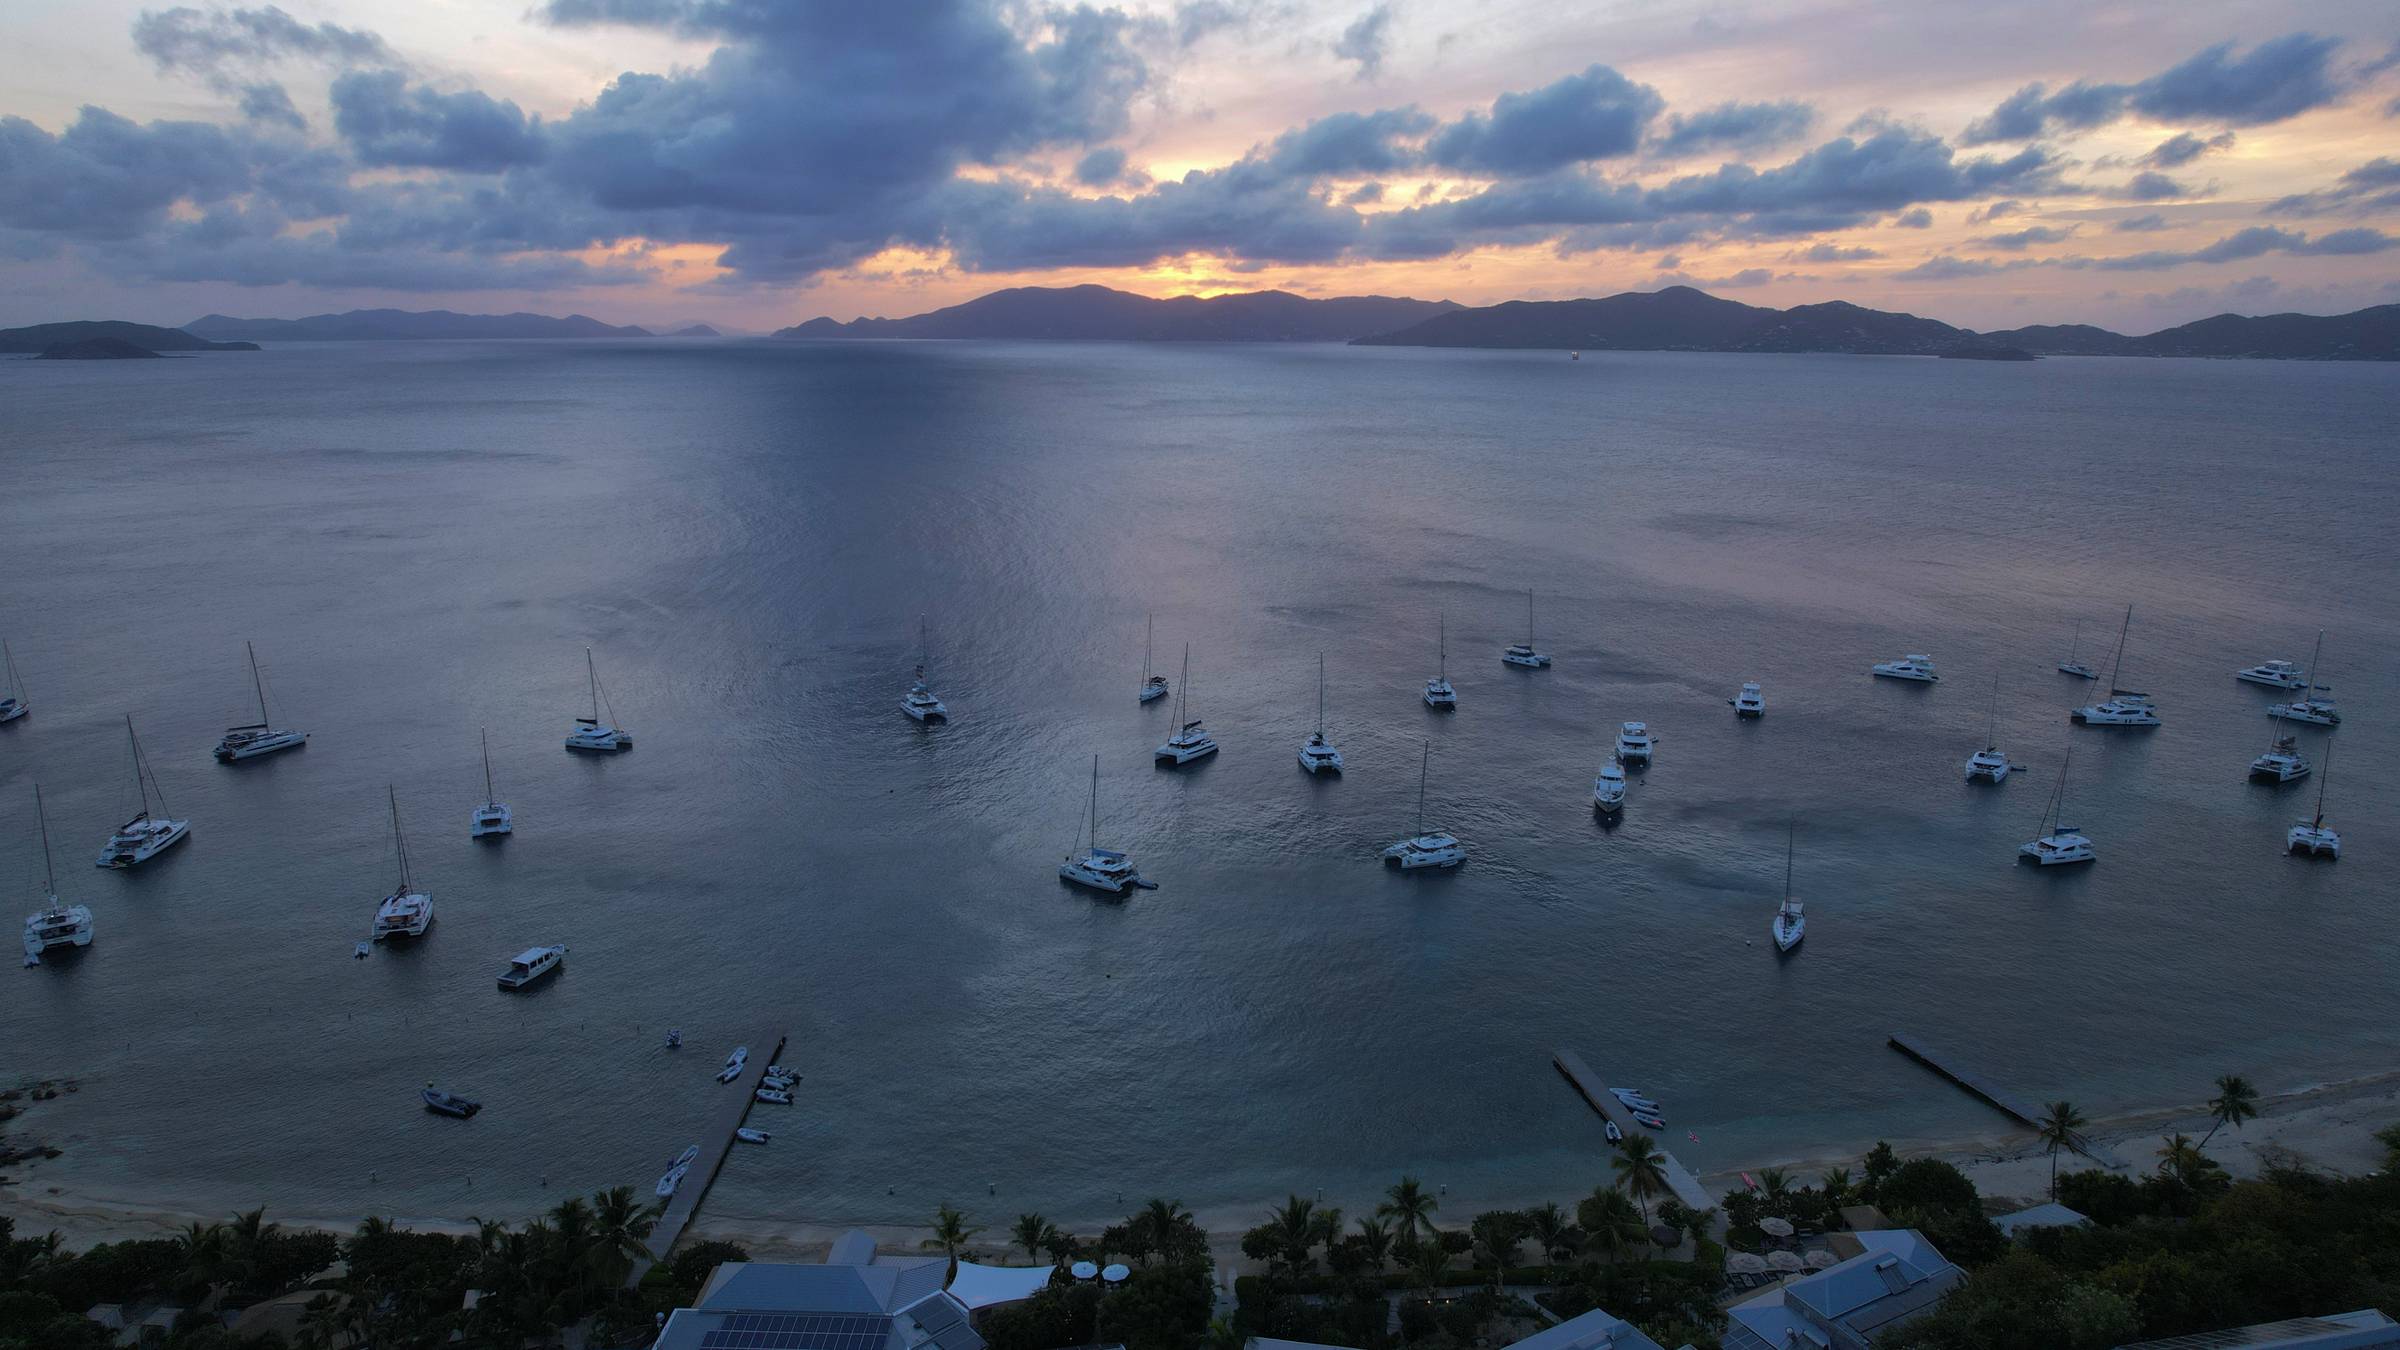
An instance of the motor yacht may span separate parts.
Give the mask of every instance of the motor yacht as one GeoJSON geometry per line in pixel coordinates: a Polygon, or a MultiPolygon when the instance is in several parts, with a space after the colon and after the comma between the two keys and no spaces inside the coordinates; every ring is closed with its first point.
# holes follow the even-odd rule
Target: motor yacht
{"type": "Polygon", "coordinates": [[[2098,674],[2093,668],[2076,660],[2080,645],[2080,632],[2082,624],[2078,622],[2068,658],[2057,663],[2056,668],[2060,673],[2087,680],[2098,680],[2098,674]]]}
{"type": "Polygon", "coordinates": [[[1142,679],[1139,687],[1138,702],[1145,705],[1165,697],[1169,692],[1169,683],[1163,675],[1152,671],[1152,643],[1154,636],[1154,614],[1146,622],[1145,648],[1142,679]]]}
{"type": "Polygon", "coordinates": [[[1457,704],[1456,691],[1446,677],[1446,614],[1437,620],[1437,676],[1426,683],[1423,699],[1428,706],[1438,711],[1455,711],[1457,704]]]}
{"type": "Polygon", "coordinates": [[[2267,780],[2278,784],[2292,782],[2309,775],[2313,768],[2311,761],[2299,752],[2296,736],[2286,734],[2275,737],[2268,750],[2252,761],[2249,770],[2250,778],[2267,780]]]}
{"type": "Polygon", "coordinates": [[[1502,658],[1505,663],[1524,668],[1535,669],[1548,668],[1551,664],[1551,657],[1533,647],[1533,594],[1530,589],[1527,593],[1528,627],[1528,637],[1525,642],[1513,644],[1504,650],[1502,658]]]}
{"type": "Polygon", "coordinates": [[[1189,668],[1189,648],[1186,644],[1178,692],[1177,732],[1154,751],[1154,762],[1177,767],[1217,753],[1219,746],[1205,729],[1201,721],[1188,718],[1189,668]]]}
{"type": "Polygon", "coordinates": [[[2341,722],[2341,715],[2336,704],[2329,700],[2319,699],[2303,699],[2291,703],[2271,705],[2268,710],[2270,716],[2290,721],[2337,728],[2341,722]]]}
{"type": "Polygon", "coordinates": [[[903,712],[921,725],[947,721],[947,707],[931,691],[928,683],[929,643],[924,622],[921,618],[921,659],[915,669],[912,685],[902,701],[903,712]]]}
{"type": "Polygon", "coordinates": [[[1871,673],[1878,677],[1918,682],[1938,682],[1939,677],[1931,657],[1923,654],[1908,654],[1896,660],[1875,663],[1871,668],[1871,673]]]}
{"type": "Polygon", "coordinates": [[[1097,786],[1099,757],[1094,754],[1088,820],[1089,840],[1082,852],[1069,854],[1057,869],[1062,880],[1114,896],[1120,896],[1130,889],[1151,889],[1155,886],[1140,877],[1131,858],[1122,852],[1097,846],[1097,786]]]}
{"type": "Polygon", "coordinates": [[[497,978],[497,987],[503,991],[515,991],[525,989],[557,971],[562,965],[568,948],[561,944],[529,948],[512,959],[509,965],[497,978]]]}
{"type": "Polygon", "coordinates": [[[2045,806],[2040,836],[2019,847],[2020,859],[2029,859],[2041,866],[2050,866],[2093,862],[2097,858],[2092,841],[2075,827],[2063,823],[2063,794],[2071,759],[2071,746],[2063,759],[2059,779],[2045,806]]]}
{"type": "Polygon", "coordinates": [[[1736,696],[1730,702],[1738,718],[1762,718],[1765,711],[1763,696],[1760,685],[1754,681],[1743,682],[1736,696]]]}
{"type": "Polygon", "coordinates": [[[1657,738],[1647,729],[1646,723],[1639,721],[1622,722],[1615,752],[1624,764],[1647,766],[1652,760],[1657,738]]]}
{"type": "Polygon", "coordinates": [[[229,728],[214,751],[214,756],[219,762],[230,763],[254,758],[304,745],[309,733],[299,730],[273,727],[253,644],[245,642],[246,654],[253,674],[254,690],[259,703],[260,717],[257,723],[239,725],[229,728]]]}
{"type": "Polygon", "coordinates": [[[2287,852],[2303,853],[2311,857],[2326,857],[2339,861],[2341,843],[2340,834],[2326,823],[2324,812],[2324,798],[2330,775],[2332,752],[2328,745],[2326,772],[2319,775],[2320,795],[2312,818],[2296,822],[2287,833],[2287,852]]]}
{"type": "Polygon", "coordinates": [[[613,706],[605,705],[605,695],[597,681],[596,664],[591,649],[587,647],[587,672],[592,711],[588,717],[578,717],[564,743],[569,751],[596,753],[617,753],[630,749],[632,744],[630,735],[613,725],[613,706]],[[601,719],[604,705],[609,713],[607,720],[601,719]]]}
{"type": "Polygon", "coordinates": [[[1605,816],[1615,816],[1621,811],[1627,789],[1627,779],[1621,757],[1613,752],[1610,759],[1599,771],[1595,779],[1593,791],[1595,810],[1605,816]]]}
{"type": "Polygon", "coordinates": [[[1793,844],[1797,825],[1787,825],[1787,870],[1785,895],[1772,921],[1771,933],[1779,953],[1789,953],[1804,940],[1806,928],[1803,904],[1793,897],[1792,886],[1793,844]]]}
{"type": "Polygon", "coordinates": [[[96,866],[115,869],[129,868],[146,861],[189,835],[190,821],[170,819],[164,797],[155,780],[128,716],[126,722],[140,808],[138,813],[114,832],[96,859],[96,866]],[[155,815],[150,807],[154,789],[158,798],[158,810],[155,815]]]}
{"type": "Polygon", "coordinates": [[[88,947],[93,939],[93,916],[87,905],[63,905],[58,897],[46,824],[46,814],[40,789],[37,782],[34,789],[45,866],[44,907],[27,917],[23,938],[24,964],[29,967],[41,965],[41,956],[51,949],[64,946],[88,947]]]}
{"type": "Polygon", "coordinates": [[[2309,681],[2301,666],[2291,661],[2278,659],[2267,661],[2255,666],[2235,671],[2236,680],[2284,690],[2297,690],[2307,688],[2309,681]]]}
{"type": "Polygon", "coordinates": [[[1965,764],[1965,777],[1970,781],[1982,780],[1997,783],[2004,781],[2011,767],[2006,754],[1995,746],[1998,677],[1995,673],[1992,701],[1987,718],[1987,734],[1985,747],[1971,754],[1965,764]]]}
{"type": "Polygon", "coordinates": [[[1445,831],[1428,831],[1423,824],[1430,745],[1428,739],[1421,754],[1420,792],[1416,832],[1410,837],[1387,846],[1381,853],[1386,862],[1395,864],[1403,871],[1458,866],[1464,859],[1463,843],[1445,831]]]}
{"type": "Polygon", "coordinates": [[[376,942],[424,936],[434,918],[433,903],[429,895],[417,889],[412,879],[404,838],[396,803],[396,787],[388,790],[399,876],[396,889],[382,901],[375,916],[371,937],[376,942]]]}
{"type": "Polygon", "coordinates": [[[0,672],[4,672],[6,679],[5,692],[0,694],[0,724],[11,722],[26,715],[29,709],[19,675],[13,661],[13,652],[4,640],[0,640],[0,672]]]}
{"type": "Polygon", "coordinates": [[[481,734],[483,763],[487,786],[486,800],[475,808],[471,815],[470,838],[478,838],[507,835],[513,833],[513,818],[509,805],[498,800],[493,787],[488,745],[488,731],[481,734]]]}
{"type": "Polygon", "coordinates": [[[1326,737],[1324,729],[1324,711],[1325,685],[1323,657],[1320,653],[1317,721],[1315,731],[1298,751],[1298,762],[1303,769],[1312,774],[1340,774],[1343,770],[1343,761],[1340,752],[1326,737]]]}
{"type": "Polygon", "coordinates": [[[2104,701],[2073,710],[2070,717],[2076,723],[2093,726],[2153,728],[2162,724],[2149,695],[2123,688],[2119,682],[2126,650],[2132,607],[2128,605],[2109,679],[2110,697],[2104,701]]]}

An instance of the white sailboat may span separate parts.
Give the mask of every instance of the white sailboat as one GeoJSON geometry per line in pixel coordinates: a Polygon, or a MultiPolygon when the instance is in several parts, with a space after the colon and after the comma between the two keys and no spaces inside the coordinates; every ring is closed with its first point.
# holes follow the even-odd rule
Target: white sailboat
{"type": "Polygon", "coordinates": [[[1340,752],[1326,737],[1324,729],[1325,677],[1323,655],[1320,653],[1319,668],[1317,718],[1315,731],[1298,751],[1298,762],[1302,768],[1312,774],[1340,774],[1343,770],[1343,761],[1340,752]]]}
{"type": "Polygon", "coordinates": [[[1995,746],[1998,677],[1995,673],[1991,707],[1987,719],[1987,733],[1985,747],[1971,754],[1965,765],[1965,777],[1970,781],[1982,780],[1997,783],[2004,781],[2011,768],[2007,756],[1995,746]]]}
{"type": "Polygon", "coordinates": [[[5,640],[0,640],[0,669],[5,671],[6,684],[4,690],[0,690],[0,724],[11,722],[26,715],[30,710],[19,674],[13,660],[13,654],[5,640]]]}
{"type": "Polygon", "coordinates": [[[1410,837],[1386,847],[1381,855],[1388,862],[1394,863],[1404,871],[1428,868],[1446,868],[1458,865],[1464,858],[1463,845],[1455,836],[1443,831],[1426,831],[1424,824],[1427,776],[1429,771],[1430,740],[1425,743],[1421,758],[1420,789],[1416,832],[1410,837]]]}
{"type": "Polygon", "coordinates": [[[488,730],[480,730],[483,764],[487,787],[486,800],[475,808],[471,816],[470,838],[507,835],[513,833],[513,818],[509,805],[498,800],[493,786],[488,745],[488,730]]]}
{"type": "Polygon", "coordinates": [[[126,720],[140,811],[114,832],[98,856],[96,866],[121,870],[140,864],[188,836],[190,821],[170,819],[162,788],[158,790],[158,814],[151,812],[151,794],[157,783],[128,716],[126,720]]]}
{"type": "Polygon", "coordinates": [[[1614,817],[1620,813],[1627,791],[1627,777],[1621,755],[1612,752],[1609,760],[1599,771],[1595,779],[1593,792],[1595,811],[1604,816],[1614,817]]]}
{"type": "Polygon", "coordinates": [[[253,643],[246,641],[245,648],[259,705],[259,722],[230,727],[213,753],[219,762],[231,763],[301,746],[307,742],[308,733],[300,730],[280,729],[272,727],[253,643]]]}
{"type": "Polygon", "coordinates": [[[93,941],[94,929],[91,910],[85,905],[63,905],[58,898],[42,795],[37,781],[34,790],[45,867],[44,906],[26,918],[23,938],[24,964],[29,967],[40,965],[43,953],[60,946],[87,947],[93,941]]]}
{"type": "Polygon", "coordinates": [[[601,720],[606,695],[597,681],[596,664],[591,648],[587,647],[587,675],[592,709],[589,717],[578,717],[564,743],[570,751],[597,753],[617,753],[630,749],[632,742],[630,735],[614,725],[613,706],[607,706],[608,720],[601,720]]]}
{"type": "Polygon", "coordinates": [[[2076,709],[2070,715],[2074,722],[2092,726],[2153,728],[2162,724],[2148,694],[2122,688],[2118,683],[2128,638],[2132,606],[2128,605],[2110,675],[2110,697],[2103,702],[2076,709]]]}
{"type": "Polygon", "coordinates": [[[920,624],[921,653],[912,684],[901,705],[908,716],[922,724],[947,722],[947,707],[930,690],[927,678],[930,651],[927,624],[921,615],[920,624]]]}
{"type": "Polygon", "coordinates": [[[1152,665],[1154,630],[1154,614],[1146,618],[1146,630],[1142,680],[1139,688],[1138,702],[1146,705],[1166,696],[1169,691],[1168,682],[1163,675],[1153,672],[1152,665]]]}
{"type": "Polygon", "coordinates": [[[2042,826],[2044,833],[2020,847],[2020,857],[2030,859],[2042,866],[2049,866],[2093,862],[2097,858],[2092,842],[2075,827],[2063,823],[2063,795],[2071,760],[2071,744],[2064,758],[2057,784],[2045,805],[2042,826]]]}
{"type": "Polygon", "coordinates": [[[1547,669],[1551,664],[1551,657],[1533,647],[1533,592],[1529,589],[1527,593],[1528,635],[1526,642],[1511,645],[1504,650],[1502,659],[1505,663],[1529,669],[1547,669]]]}
{"type": "Polygon", "coordinates": [[[1099,758],[1096,753],[1093,758],[1086,846],[1081,853],[1069,853],[1059,866],[1058,873],[1062,880],[1114,896],[1120,896],[1130,889],[1155,889],[1155,885],[1140,877],[1131,857],[1120,851],[1101,848],[1097,843],[1097,789],[1099,758]]]}
{"type": "Polygon", "coordinates": [[[1427,682],[1423,696],[1425,704],[1439,711],[1454,711],[1457,704],[1456,692],[1446,677],[1446,613],[1437,619],[1437,677],[1427,682]]]}
{"type": "Polygon", "coordinates": [[[1787,870],[1785,895],[1772,923],[1772,935],[1779,953],[1789,953],[1804,940],[1806,927],[1803,905],[1793,898],[1792,881],[1793,845],[1797,825],[1787,824],[1787,870]]]}
{"type": "Polygon", "coordinates": [[[2320,775],[2320,793],[2312,819],[2298,821],[2287,833],[2287,852],[2304,853],[2312,857],[2328,857],[2338,861],[2340,854],[2341,840],[2338,832],[2326,824],[2324,813],[2324,797],[2329,780],[2332,749],[2329,743],[2326,752],[2327,762],[2325,774],[2320,775]]]}
{"type": "Polygon", "coordinates": [[[2302,699],[2286,704],[2269,705],[2270,716],[2333,728],[2341,723],[2341,715],[2332,700],[2315,697],[2320,692],[2329,692],[2329,687],[2316,683],[2316,673],[2321,655],[2324,632],[2320,630],[2304,682],[2306,694],[2302,699]]]}
{"type": "Polygon", "coordinates": [[[402,826],[397,812],[396,788],[387,788],[399,875],[396,889],[381,902],[373,923],[372,940],[380,942],[405,937],[420,937],[427,931],[434,917],[433,903],[429,895],[417,889],[412,879],[402,826]]]}
{"type": "Polygon", "coordinates": [[[1189,643],[1184,648],[1182,672],[1177,685],[1177,732],[1154,751],[1154,761],[1179,766],[1216,753],[1219,747],[1203,726],[1201,721],[1188,719],[1189,665],[1189,643]]]}
{"type": "Polygon", "coordinates": [[[2096,680],[2098,676],[2097,672],[2089,666],[2076,660],[2079,651],[2082,622],[2078,621],[2068,658],[2058,663],[2055,667],[2060,673],[2087,680],[2096,680]]]}

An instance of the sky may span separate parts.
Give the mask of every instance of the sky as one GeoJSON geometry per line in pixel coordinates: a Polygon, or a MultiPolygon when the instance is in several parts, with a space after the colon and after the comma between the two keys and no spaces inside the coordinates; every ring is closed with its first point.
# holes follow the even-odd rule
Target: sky
{"type": "Polygon", "coordinates": [[[1997,0],[1586,0],[1150,0],[1065,4],[1028,0],[289,0],[283,6],[12,0],[0,6],[0,326],[90,316],[179,324],[205,313],[286,317],[363,307],[569,313],[655,325],[701,320],[758,332],[816,316],[908,315],[1011,285],[1105,284],[1156,296],[1280,288],[1305,295],[1388,294],[1480,304],[1693,285],[1756,305],[1846,300],[1984,329],[2073,321],[2144,333],[2215,313],[2340,312],[2400,300],[2400,5],[2388,0],[1997,0]]]}

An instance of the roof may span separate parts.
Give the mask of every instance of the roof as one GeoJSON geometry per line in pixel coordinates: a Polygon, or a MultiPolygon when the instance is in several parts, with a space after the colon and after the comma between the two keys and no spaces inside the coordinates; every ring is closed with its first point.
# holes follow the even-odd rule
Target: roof
{"type": "MultiPolygon", "coordinates": [[[[751,1262],[721,1264],[705,1284],[696,1306],[675,1310],[655,1343],[657,1350],[918,1350],[929,1345],[939,1350],[984,1350],[984,1341],[967,1323],[968,1308],[942,1291],[948,1263],[941,1257],[882,1262],[809,1265],[751,1262]]],[[[836,1248],[842,1255],[856,1254],[860,1245],[847,1236],[836,1248]]]]}
{"type": "Polygon", "coordinates": [[[2366,1350],[2371,1347],[2400,1347],[2400,1325],[2376,1309],[2365,1309],[2352,1312],[2290,1319],[2273,1323],[2148,1341],[2118,1348],[2122,1350],[2366,1350]]]}
{"type": "Polygon", "coordinates": [[[1874,1230],[1852,1234],[1862,1253],[1819,1272],[1795,1279],[1729,1310],[1731,1323],[1722,1343],[1726,1350],[1785,1350],[1789,1347],[1863,1347],[1889,1328],[1922,1314],[1963,1281],[1964,1275],[1915,1230],[1874,1230]]]}
{"type": "Polygon", "coordinates": [[[2090,1221],[2087,1217],[2061,1204],[2050,1202],[1996,1218],[1992,1221],[2006,1234],[2013,1238],[2023,1231],[2048,1227],[2073,1227],[2088,1226],[2090,1221]]]}
{"type": "Polygon", "coordinates": [[[1052,1266],[1008,1267],[981,1264],[961,1260],[948,1288],[953,1298],[972,1312],[983,1308],[1027,1299],[1050,1283],[1054,1270],[1052,1266]]]}
{"type": "Polygon", "coordinates": [[[1664,1350],[1657,1342],[1632,1325],[1603,1310],[1595,1309],[1514,1342],[1507,1350],[1664,1350]]]}

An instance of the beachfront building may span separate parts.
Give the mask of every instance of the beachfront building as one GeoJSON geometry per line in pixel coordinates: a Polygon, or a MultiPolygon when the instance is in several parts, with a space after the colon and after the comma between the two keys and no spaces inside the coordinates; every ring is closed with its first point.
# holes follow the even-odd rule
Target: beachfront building
{"type": "Polygon", "coordinates": [[[1729,1325],[1721,1343],[1725,1350],[1868,1350],[1874,1338],[1923,1314],[1964,1281],[1964,1274],[1915,1230],[1872,1230],[1848,1235],[1862,1248],[1858,1254],[1728,1309],[1729,1325]]]}
{"type": "MultiPolygon", "coordinates": [[[[654,1344],[658,1350],[985,1350],[986,1343],[970,1323],[970,1308],[945,1290],[949,1262],[941,1256],[878,1256],[872,1238],[855,1230],[836,1242],[823,1265],[735,1262],[720,1264],[705,1282],[694,1306],[672,1312],[654,1344]]],[[[1046,1283],[1049,1268],[1036,1268],[1046,1283]]]]}
{"type": "Polygon", "coordinates": [[[2389,1350],[2400,1345],[2400,1324],[2376,1309],[2366,1309],[2352,1312],[2290,1319],[2273,1323],[2122,1345],[2118,1350],[2389,1350]]]}
{"type": "Polygon", "coordinates": [[[2082,1214],[2062,1204],[2048,1202],[2006,1215],[1996,1217],[1991,1221],[2011,1240],[2038,1229],[2081,1227],[2089,1226],[2090,1220],[2082,1214]]]}

